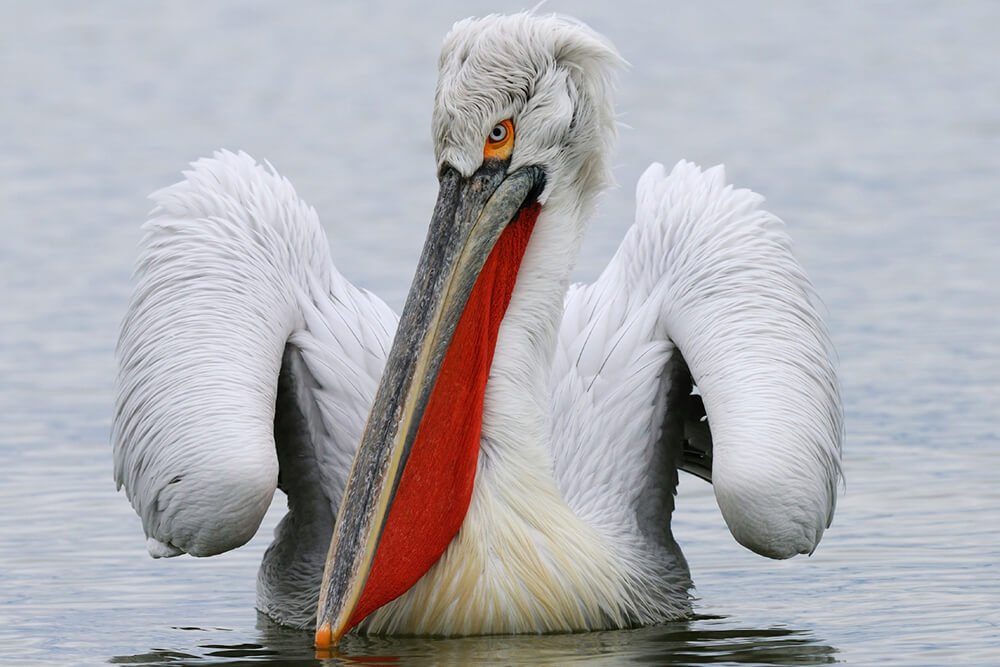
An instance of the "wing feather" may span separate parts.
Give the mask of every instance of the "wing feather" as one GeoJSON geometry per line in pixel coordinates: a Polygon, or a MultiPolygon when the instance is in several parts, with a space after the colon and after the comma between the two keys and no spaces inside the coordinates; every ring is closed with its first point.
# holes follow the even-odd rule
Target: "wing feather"
{"type": "MultiPolygon", "coordinates": [[[[256,532],[278,482],[278,460],[274,441],[276,391],[287,346],[297,350],[304,368],[295,391],[297,400],[312,401],[315,407],[302,410],[316,460],[321,463],[324,491],[337,504],[395,325],[395,316],[378,298],[349,284],[336,270],[315,212],[297,197],[291,185],[271,168],[259,165],[247,155],[222,152],[194,163],[182,182],[152,194],[156,207],[146,225],[135,276],[135,286],[121,330],[117,352],[119,368],[112,436],[116,479],[141,517],[151,555],[210,555],[242,545],[256,532]]],[[[294,372],[295,364],[286,363],[285,372],[294,372]]]]}
{"type": "MultiPolygon", "coordinates": [[[[618,492],[641,506],[636,494],[649,492],[646,467],[659,447],[673,448],[677,465],[711,479],[726,522],[739,542],[764,555],[779,558],[812,551],[832,519],[838,480],[843,418],[829,334],[815,306],[811,284],[793,255],[781,221],[760,208],[761,196],[727,186],[722,166],[705,170],[681,161],[668,176],[661,165],[653,164],[638,182],[636,220],[610,264],[593,285],[572,287],[567,297],[554,373],[554,402],[577,412],[557,419],[556,432],[589,444],[572,444],[573,454],[601,462],[613,458],[622,477],[618,492]],[[703,404],[708,425],[698,419],[703,404]],[[628,392],[623,384],[642,389],[628,392]]],[[[670,479],[660,482],[661,503],[667,511],[673,507],[661,489],[674,490],[670,479]]],[[[572,477],[562,451],[556,465],[564,477],[572,477]]]]}

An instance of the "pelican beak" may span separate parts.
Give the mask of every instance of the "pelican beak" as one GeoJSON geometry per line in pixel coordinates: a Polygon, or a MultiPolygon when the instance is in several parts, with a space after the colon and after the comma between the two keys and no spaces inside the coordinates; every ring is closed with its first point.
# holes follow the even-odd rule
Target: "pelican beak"
{"type": "Polygon", "coordinates": [[[468,179],[449,166],[441,172],[439,194],[418,267],[344,492],[328,555],[320,591],[315,646],[327,649],[375,609],[404,593],[435,563],[462,525],[471,495],[479,446],[483,392],[499,324],[507,305],[521,259],[540,207],[536,200],[545,184],[542,168],[528,166],[508,174],[509,160],[489,159],[468,179]]]}

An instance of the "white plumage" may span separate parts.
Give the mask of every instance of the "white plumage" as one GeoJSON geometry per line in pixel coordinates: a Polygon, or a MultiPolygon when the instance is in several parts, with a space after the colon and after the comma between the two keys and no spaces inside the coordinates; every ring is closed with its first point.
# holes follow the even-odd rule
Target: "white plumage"
{"type": "Polygon", "coordinates": [[[737,540],[756,552],[778,559],[812,551],[832,517],[836,499],[842,418],[829,338],[812,300],[812,287],[791,253],[781,220],[758,207],[764,198],[748,190],[735,190],[726,183],[722,166],[704,172],[689,162],[680,162],[668,176],[660,164],[651,165],[638,182],[636,222],[601,277],[593,285],[572,287],[567,297],[554,373],[556,432],[570,435],[553,443],[586,442],[606,455],[593,459],[592,475],[580,475],[571,456],[556,456],[568,469],[557,468],[571,498],[580,480],[603,476],[625,490],[638,487],[647,473],[641,461],[628,472],[633,479],[623,483],[621,453],[631,450],[627,443],[651,439],[662,418],[663,402],[649,402],[671,358],[680,350],[703,397],[714,444],[712,480],[722,513],[737,540]]]}
{"type": "MultiPolygon", "coordinates": [[[[727,186],[721,166],[705,171],[681,161],[668,176],[660,165],[650,166],[638,184],[636,221],[606,270],[592,285],[566,287],[585,224],[610,177],[607,165],[614,136],[611,74],[621,60],[604,38],[567,19],[522,15],[459,23],[444,44],[433,124],[437,161],[469,177],[483,163],[483,140],[495,123],[509,117],[519,131],[508,171],[541,164],[546,174],[541,208],[501,327],[486,389],[476,486],[463,525],[445,553],[411,590],[372,614],[363,625],[368,631],[454,634],[575,630],[658,622],[690,612],[688,568],[669,530],[678,468],[711,477],[722,513],[737,541],[766,556],[781,558],[813,551],[833,516],[843,421],[828,335],[779,219],[760,209],[761,196],[727,186]],[[703,400],[709,433],[691,384],[703,400]]],[[[398,321],[379,298],[353,286],[334,268],[317,216],[278,174],[244,154],[221,152],[195,163],[182,182],[156,193],[136,273],[136,285],[119,341],[119,378],[113,432],[115,475],[141,518],[153,556],[210,555],[242,545],[255,533],[277,487],[288,493],[289,508],[261,565],[257,606],[278,622],[307,627],[315,618],[317,592],[338,507],[398,321]]]]}

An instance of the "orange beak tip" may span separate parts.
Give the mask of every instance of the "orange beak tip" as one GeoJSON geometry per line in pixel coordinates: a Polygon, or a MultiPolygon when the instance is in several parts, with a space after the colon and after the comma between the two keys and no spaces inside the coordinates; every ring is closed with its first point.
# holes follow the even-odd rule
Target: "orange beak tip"
{"type": "Polygon", "coordinates": [[[329,649],[334,645],[334,640],[332,630],[328,622],[325,622],[316,629],[314,646],[318,649],[329,649]]]}

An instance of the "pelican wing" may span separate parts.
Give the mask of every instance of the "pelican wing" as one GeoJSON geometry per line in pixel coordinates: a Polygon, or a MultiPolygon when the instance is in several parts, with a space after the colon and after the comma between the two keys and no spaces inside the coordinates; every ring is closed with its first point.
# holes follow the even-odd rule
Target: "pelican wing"
{"type": "Polygon", "coordinates": [[[123,323],[117,350],[119,368],[112,438],[116,479],[142,520],[152,556],[211,555],[242,545],[256,532],[276,488],[316,487],[336,510],[396,324],[395,314],[378,298],[346,281],[332,265],[327,242],[314,211],[299,199],[288,182],[245,154],[221,152],[193,164],[182,182],[153,194],[156,207],[145,227],[131,300],[123,323]]]}
{"type": "Polygon", "coordinates": [[[842,412],[828,332],[814,304],[811,284],[790,250],[790,242],[779,219],[760,208],[762,196],[727,186],[722,166],[705,171],[681,161],[668,176],[662,166],[654,163],[638,181],[636,220],[610,264],[593,285],[573,287],[567,297],[554,369],[556,472],[568,497],[592,515],[607,511],[594,489],[615,487],[641,522],[649,520],[650,495],[660,495],[660,507],[671,511],[676,469],[681,468],[712,481],[719,506],[732,534],[741,544],[763,555],[780,558],[812,552],[832,518],[840,472],[842,412]]]}

